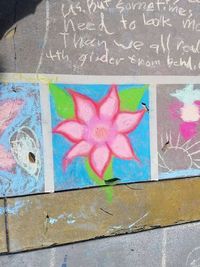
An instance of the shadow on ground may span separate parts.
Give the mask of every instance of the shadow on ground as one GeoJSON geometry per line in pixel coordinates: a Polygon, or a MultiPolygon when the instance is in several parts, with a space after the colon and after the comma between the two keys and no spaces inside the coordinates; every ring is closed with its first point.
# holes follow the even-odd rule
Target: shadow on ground
{"type": "Polygon", "coordinates": [[[5,68],[3,67],[4,65],[3,60],[1,54],[0,55],[0,73],[1,73],[5,72],[5,68]]]}
{"type": "Polygon", "coordinates": [[[5,33],[15,25],[15,23],[19,21],[25,17],[31,14],[34,14],[38,4],[43,1],[41,0],[0,0],[0,40],[1,40],[5,33]]]}

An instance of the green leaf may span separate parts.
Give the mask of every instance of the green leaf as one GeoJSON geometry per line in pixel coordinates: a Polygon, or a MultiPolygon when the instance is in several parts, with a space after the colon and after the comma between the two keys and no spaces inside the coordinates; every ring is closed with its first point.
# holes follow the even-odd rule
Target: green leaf
{"type": "Polygon", "coordinates": [[[137,110],[140,103],[144,94],[148,88],[148,86],[146,85],[143,86],[134,88],[134,87],[123,90],[119,92],[120,104],[120,109],[123,111],[129,111],[133,112],[137,110]]]}
{"type": "MultiPolygon", "coordinates": [[[[88,174],[91,179],[95,184],[100,186],[105,185],[106,185],[105,181],[99,178],[94,172],[91,167],[88,159],[86,159],[85,162],[85,166],[88,174]]],[[[112,202],[113,196],[113,187],[111,186],[105,186],[103,189],[105,190],[106,196],[108,202],[112,202]]],[[[113,177],[112,160],[111,161],[104,175],[104,179],[111,179],[113,177]]]]}
{"type": "Polygon", "coordinates": [[[108,167],[105,172],[103,179],[102,179],[93,171],[91,167],[88,159],[86,159],[85,164],[86,169],[88,174],[93,181],[98,185],[105,185],[105,181],[103,180],[107,180],[113,178],[112,159],[108,167]]]}
{"type": "Polygon", "coordinates": [[[57,115],[60,117],[66,119],[70,119],[74,118],[74,102],[70,94],[66,91],[54,84],[50,84],[49,86],[51,95],[52,95],[55,104],[57,115]]]}

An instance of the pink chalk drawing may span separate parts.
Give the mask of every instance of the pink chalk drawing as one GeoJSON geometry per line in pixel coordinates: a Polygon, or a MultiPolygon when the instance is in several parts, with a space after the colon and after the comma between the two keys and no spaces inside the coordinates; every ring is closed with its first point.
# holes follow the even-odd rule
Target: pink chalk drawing
{"type": "MultiPolygon", "coordinates": [[[[23,104],[23,101],[21,100],[7,100],[5,101],[1,101],[0,104],[0,136],[3,135],[4,132],[7,128],[17,116],[23,104]]],[[[12,171],[16,164],[16,162],[13,157],[11,152],[7,151],[3,145],[0,145],[0,170],[8,171],[12,171]]]]}
{"type": "Polygon", "coordinates": [[[90,165],[93,171],[102,179],[105,172],[113,156],[123,159],[130,160],[132,159],[138,161],[139,160],[132,147],[129,139],[128,134],[136,129],[143,117],[147,109],[142,109],[135,112],[120,112],[120,101],[116,85],[112,85],[107,95],[97,103],[90,98],[82,94],[76,92],[70,89],[68,91],[72,97],[75,104],[75,119],[64,120],[53,129],[53,132],[61,135],[70,141],[74,144],[70,150],[64,155],[63,162],[63,169],[65,170],[70,162],[76,157],[81,156],[88,157],[90,165]]]}
{"type": "Polygon", "coordinates": [[[170,108],[173,118],[177,119],[180,121],[179,130],[182,137],[186,140],[188,140],[194,137],[197,133],[197,127],[200,121],[200,89],[194,89],[194,85],[188,85],[188,86],[171,94],[174,97],[178,100],[173,103],[172,104],[170,108]]]}

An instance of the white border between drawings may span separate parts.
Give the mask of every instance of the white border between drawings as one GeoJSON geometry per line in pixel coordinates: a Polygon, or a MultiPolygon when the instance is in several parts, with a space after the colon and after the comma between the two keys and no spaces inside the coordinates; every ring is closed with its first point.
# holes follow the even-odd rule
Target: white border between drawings
{"type": "Polygon", "coordinates": [[[52,137],[51,116],[50,107],[49,90],[48,85],[42,84],[41,83],[40,95],[41,107],[42,121],[43,141],[44,147],[43,145],[44,157],[43,155],[44,161],[44,167],[45,187],[45,192],[54,192],[54,177],[53,158],[52,137]]]}
{"type": "Polygon", "coordinates": [[[200,76],[118,76],[110,76],[76,75],[68,75],[46,74],[32,74],[26,73],[28,74],[20,73],[0,73],[0,82],[28,82],[46,84],[51,83],[67,83],[74,84],[72,83],[81,84],[108,84],[112,83],[119,84],[130,84],[134,83],[145,84],[190,84],[188,83],[196,84],[200,84],[200,76]]]}
{"type": "Polygon", "coordinates": [[[149,122],[150,128],[150,152],[151,170],[151,180],[157,181],[159,177],[158,176],[158,152],[157,133],[157,97],[156,84],[150,84],[149,87],[149,105],[150,107],[149,112],[150,118],[149,122]]]}

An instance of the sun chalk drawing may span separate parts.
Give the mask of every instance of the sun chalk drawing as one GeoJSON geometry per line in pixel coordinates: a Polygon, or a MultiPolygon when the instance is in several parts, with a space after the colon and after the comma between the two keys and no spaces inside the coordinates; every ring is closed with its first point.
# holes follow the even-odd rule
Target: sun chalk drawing
{"type": "Polygon", "coordinates": [[[43,147],[41,123],[40,96],[39,85],[35,84],[5,83],[1,83],[0,86],[0,186],[0,196],[5,196],[20,195],[43,191],[44,187],[43,162],[42,156],[43,147]]]}
{"type": "Polygon", "coordinates": [[[67,84],[50,84],[52,125],[53,139],[53,152],[54,162],[55,184],[56,190],[87,187],[97,185],[105,185],[107,181],[112,180],[119,183],[149,180],[150,174],[149,115],[146,108],[149,104],[148,85],[89,85],[67,84]],[[119,179],[112,179],[117,177],[119,179]]]}
{"type": "Polygon", "coordinates": [[[185,86],[184,85],[178,90],[175,85],[171,86],[166,86],[165,90],[160,90],[158,101],[158,112],[162,115],[158,115],[158,123],[159,127],[158,136],[159,134],[158,142],[159,152],[158,150],[159,166],[159,179],[174,178],[178,178],[190,176],[196,176],[200,175],[200,145],[199,134],[200,130],[199,126],[200,118],[200,86],[195,86],[190,84],[185,86]],[[169,110],[169,117],[166,116],[166,110],[169,110]],[[166,124],[162,124],[164,120],[166,124]]]}
{"type": "Polygon", "coordinates": [[[172,140],[171,134],[168,134],[169,138],[164,139],[164,138],[161,139],[161,143],[162,147],[164,147],[164,143],[168,143],[164,152],[163,150],[163,154],[159,153],[159,167],[160,167],[168,172],[174,172],[177,170],[183,170],[183,174],[181,174],[185,176],[189,176],[191,171],[195,169],[196,169],[197,173],[200,173],[200,153],[199,149],[195,151],[195,146],[197,147],[200,143],[200,141],[196,143],[190,145],[190,142],[188,141],[181,143],[180,138],[180,134],[174,144],[172,140]]]}

